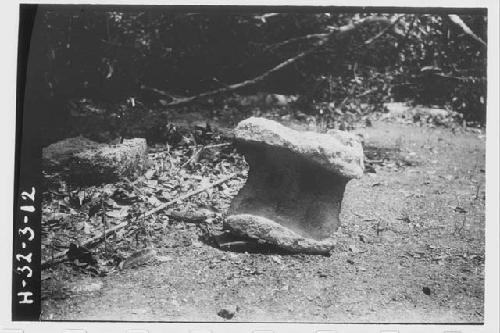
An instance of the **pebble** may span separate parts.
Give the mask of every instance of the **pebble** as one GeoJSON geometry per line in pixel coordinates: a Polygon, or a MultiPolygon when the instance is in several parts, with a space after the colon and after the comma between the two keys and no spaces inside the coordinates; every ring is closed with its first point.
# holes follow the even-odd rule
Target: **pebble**
{"type": "Polygon", "coordinates": [[[217,312],[217,315],[223,318],[228,320],[232,319],[239,310],[239,307],[237,306],[228,306],[223,308],[217,312]]]}

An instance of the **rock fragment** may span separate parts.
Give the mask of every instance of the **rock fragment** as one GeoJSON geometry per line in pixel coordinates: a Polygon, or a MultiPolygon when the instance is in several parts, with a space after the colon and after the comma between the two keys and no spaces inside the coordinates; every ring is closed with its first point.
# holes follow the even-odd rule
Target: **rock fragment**
{"type": "Polygon", "coordinates": [[[42,149],[42,165],[45,170],[58,169],[64,167],[70,160],[74,154],[79,153],[87,149],[95,149],[105,145],[86,138],[82,136],[68,138],[54,143],[42,149]]]}
{"type": "Polygon", "coordinates": [[[146,140],[142,138],[129,139],[124,140],[122,144],[112,145],[97,143],[82,137],[70,138],[53,144],[43,149],[42,154],[42,164],[45,170],[51,171],[60,172],[70,184],[81,185],[94,185],[104,183],[111,183],[116,181],[123,177],[127,177],[133,180],[145,168],[147,159],[147,147],[146,140]]]}
{"type": "Polygon", "coordinates": [[[238,306],[234,306],[230,305],[232,306],[227,306],[223,308],[217,312],[217,315],[223,318],[228,320],[232,319],[239,310],[239,308],[238,306]]]}

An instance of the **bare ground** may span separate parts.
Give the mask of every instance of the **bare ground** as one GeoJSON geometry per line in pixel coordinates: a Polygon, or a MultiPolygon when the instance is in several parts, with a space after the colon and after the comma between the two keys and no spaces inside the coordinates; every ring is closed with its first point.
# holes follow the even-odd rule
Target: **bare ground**
{"type": "Polygon", "coordinates": [[[198,226],[181,222],[169,225],[161,236],[164,241],[157,244],[157,251],[171,259],[165,262],[113,272],[104,277],[90,277],[79,274],[60,274],[57,283],[45,281],[42,288],[65,288],[73,292],[63,297],[49,297],[43,301],[42,320],[200,321],[225,321],[216,312],[225,307],[239,308],[231,321],[321,322],[394,323],[477,323],[483,322],[484,278],[484,240],[485,220],[484,191],[485,147],[484,136],[469,132],[452,133],[450,129],[428,128],[375,121],[374,127],[363,129],[366,151],[381,163],[373,165],[377,173],[367,173],[362,179],[349,182],[344,200],[342,217],[343,227],[336,234],[338,245],[330,257],[317,256],[232,253],[222,251],[198,241],[198,226]],[[91,286],[97,283],[99,288],[75,289],[75,286],[91,286]]]}

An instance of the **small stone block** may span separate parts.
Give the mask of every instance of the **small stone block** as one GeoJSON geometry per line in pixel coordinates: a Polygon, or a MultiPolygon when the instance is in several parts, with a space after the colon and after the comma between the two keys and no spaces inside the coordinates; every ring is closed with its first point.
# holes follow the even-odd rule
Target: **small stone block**
{"type": "Polygon", "coordinates": [[[133,179],[140,174],[147,164],[147,144],[144,138],[125,139],[122,144],[114,145],[109,145],[95,142],[82,137],[75,138],[69,138],[55,143],[47,147],[42,149],[42,165],[44,170],[48,171],[61,173],[68,183],[79,185],[93,185],[113,182],[118,180],[125,176],[133,179]]]}

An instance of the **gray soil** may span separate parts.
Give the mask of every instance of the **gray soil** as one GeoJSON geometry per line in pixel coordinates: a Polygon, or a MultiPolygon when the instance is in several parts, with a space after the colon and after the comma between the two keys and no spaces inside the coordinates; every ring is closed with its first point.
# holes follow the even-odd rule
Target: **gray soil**
{"type": "Polygon", "coordinates": [[[180,222],[169,227],[156,251],[171,259],[121,271],[116,270],[103,277],[91,277],[80,274],[58,275],[58,281],[44,281],[44,289],[52,289],[52,296],[43,301],[42,320],[202,321],[227,321],[216,314],[223,308],[238,308],[231,321],[322,322],[393,323],[483,323],[484,277],[484,244],[485,216],[484,193],[485,146],[484,137],[477,133],[461,131],[455,134],[449,129],[427,128],[374,121],[374,127],[359,130],[365,135],[365,152],[378,151],[372,158],[382,160],[375,173],[367,173],[360,179],[351,181],[347,186],[341,214],[342,227],[335,235],[338,244],[330,257],[308,255],[289,255],[225,252],[198,241],[198,226],[180,222]],[[56,297],[55,288],[67,290],[64,296],[56,297]],[[375,150],[369,147],[386,148],[375,150]]]}

